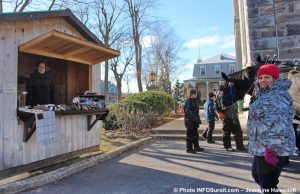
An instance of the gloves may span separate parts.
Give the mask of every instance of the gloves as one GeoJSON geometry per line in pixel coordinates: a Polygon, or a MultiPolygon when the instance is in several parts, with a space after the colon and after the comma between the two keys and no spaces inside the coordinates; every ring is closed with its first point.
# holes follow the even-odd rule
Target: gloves
{"type": "Polygon", "coordinates": [[[224,116],[225,117],[223,113],[222,112],[218,112],[218,115],[220,120],[224,120],[224,116]]]}
{"type": "Polygon", "coordinates": [[[265,148],[265,152],[264,156],[265,160],[267,163],[272,165],[275,166],[277,165],[279,161],[277,157],[276,152],[267,147],[265,148]]]}
{"type": "Polygon", "coordinates": [[[215,114],[215,120],[218,121],[219,119],[219,118],[218,114],[215,114]]]}

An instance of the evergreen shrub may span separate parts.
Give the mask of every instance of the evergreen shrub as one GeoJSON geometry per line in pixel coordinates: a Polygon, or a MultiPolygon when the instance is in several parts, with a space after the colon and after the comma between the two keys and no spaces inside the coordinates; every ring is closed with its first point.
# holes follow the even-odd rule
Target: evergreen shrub
{"type": "Polygon", "coordinates": [[[148,105],[149,105],[150,109],[151,110],[158,113],[160,116],[164,115],[168,115],[174,108],[175,101],[171,96],[171,95],[165,92],[159,91],[148,91],[146,92],[145,92],[134,94],[125,99],[128,100],[136,100],[144,102],[148,105]]]}

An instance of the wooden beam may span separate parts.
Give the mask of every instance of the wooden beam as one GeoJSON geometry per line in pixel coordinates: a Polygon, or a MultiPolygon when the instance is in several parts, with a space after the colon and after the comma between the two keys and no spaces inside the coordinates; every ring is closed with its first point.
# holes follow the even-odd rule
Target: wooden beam
{"type": "Polygon", "coordinates": [[[57,58],[65,60],[75,61],[76,62],[85,64],[89,65],[93,65],[94,63],[92,61],[88,60],[84,60],[74,57],[69,57],[65,58],[63,55],[53,54],[55,53],[50,53],[46,51],[37,50],[31,49],[26,49],[26,51],[20,51],[23,52],[39,55],[46,56],[50,57],[57,58]]]}
{"type": "MultiPolygon", "coordinates": [[[[107,54],[105,55],[104,55],[100,58],[96,60],[99,61],[105,61],[110,59],[114,57],[110,57],[112,56],[107,54]]],[[[94,61],[96,61],[95,59],[94,61]]]]}
{"type": "Polygon", "coordinates": [[[89,65],[93,65],[96,63],[92,63],[94,62],[90,60],[86,60],[75,57],[68,57],[64,60],[68,60],[77,62],[89,65]]]}
{"type": "Polygon", "coordinates": [[[69,40],[69,41],[77,43],[81,45],[87,46],[88,47],[93,48],[97,50],[102,51],[109,53],[113,54],[111,55],[116,55],[116,56],[120,55],[120,52],[112,49],[107,48],[103,46],[100,46],[94,43],[79,39],[79,38],[71,36],[72,35],[67,35],[63,33],[54,30],[51,32],[53,36],[61,38],[65,40],[69,40]]]}
{"type": "Polygon", "coordinates": [[[47,34],[40,36],[21,45],[20,44],[19,49],[23,49],[23,50],[31,47],[44,40],[52,36],[50,35],[52,34],[48,33],[47,34]]]}

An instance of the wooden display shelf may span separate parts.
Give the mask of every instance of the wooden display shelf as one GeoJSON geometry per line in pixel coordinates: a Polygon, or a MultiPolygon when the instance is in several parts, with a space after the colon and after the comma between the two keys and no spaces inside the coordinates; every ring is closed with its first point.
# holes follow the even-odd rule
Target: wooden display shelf
{"type": "MultiPolygon", "coordinates": [[[[58,115],[90,115],[88,114],[92,115],[105,114],[106,112],[106,116],[108,114],[109,110],[106,108],[102,108],[104,109],[87,110],[78,110],[62,111],[55,111],[55,114],[58,115]]],[[[105,118],[104,116],[103,120],[105,118]]]]}
{"type": "MultiPolygon", "coordinates": [[[[82,110],[62,111],[55,111],[56,116],[63,116],[82,115],[87,115],[87,130],[90,131],[96,123],[100,120],[101,120],[105,119],[109,111],[106,107],[102,109],[90,110],[82,110]],[[91,121],[94,114],[97,117],[92,121],[91,121]]],[[[23,142],[27,142],[36,130],[35,116],[34,113],[30,113],[24,112],[17,110],[17,115],[20,120],[24,122],[23,141],[23,142]],[[21,115],[22,112],[22,117],[21,115]]]]}
{"type": "Polygon", "coordinates": [[[81,110],[63,111],[55,111],[55,114],[58,115],[64,116],[73,115],[87,115],[87,130],[90,131],[96,123],[100,120],[101,120],[105,119],[109,111],[107,108],[102,108],[104,109],[88,110],[81,110]],[[91,122],[92,116],[93,115],[97,116],[96,117],[95,120],[91,122]]]}

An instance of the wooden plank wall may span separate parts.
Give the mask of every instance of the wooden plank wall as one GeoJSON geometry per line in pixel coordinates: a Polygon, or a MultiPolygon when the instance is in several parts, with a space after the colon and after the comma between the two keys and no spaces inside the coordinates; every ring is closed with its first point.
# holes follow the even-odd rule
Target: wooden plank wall
{"type": "MultiPolygon", "coordinates": [[[[52,19],[47,19],[7,22],[0,22],[0,171],[6,169],[63,154],[67,152],[73,151],[100,144],[100,134],[101,122],[98,122],[91,131],[86,131],[87,123],[86,116],[59,116],[56,121],[57,123],[58,137],[56,143],[46,146],[40,145],[37,140],[36,131],[28,142],[23,142],[23,123],[18,124],[16,115],[17,101],[17,93],[3,93],[3,83],[17,84],[18,68],[18,64],[23,62],[18,60],[18,45],[22,44],[36,37],[46,33],[53,29],[67,33],[85,39],[79,33],[62,18],[54,18],[52,19]]],[[[101,76],[96,74],[95,76],[101,76]]]]}
{"type": "Polygon", "coordinates": [[[89,66],[86,65],[73,62],[69,62],[68,64],[67,77],[68,81],[67,82],[68,93],[67,91],[68,104],[72,102],[72,98],[78,94],[79,93],[83,93],[87,90],[89,90],[89,77],[88,79],[89,73],[89,66]]]}
{"type": "Polygon", "coordinates": [[[54,83],[55,89],[55,93],[56,103],[59,104],[67,104],[67,62],[63,60],[59,60],[57,59],[54,61],[50,63],[52,64],[50,67],[50,75],[52,78],[54,83]]]}
{"type": "MultiPolygon", "coordinates": [[[[17,139],[14,136],[17,131],[13,130],[15,128],[16,118],[16,112],[14,108],[11,108],[17,106],[16,99],[17,101],[17,97],[15,93],[4,93],[3,98],[3,109],[5,112],[3,120],[4,132],[4,144],[3,148],[4,152],[4,168],[12,166],[16,164],[15,160],[19,160],[19,156],[15,155],[18,145],[13,142],[17,139]]],[[[17,69],[17,63],[15,54],[17,50],[16,37],[16,27],[15,29],[16,22],[5,23],[5,33],[4,64],[4,78],[2,82],[12,84],[17,84],[17,73],[16,75],[17,69]]]]}
{"type": "MultiPolygon", "coordinates": [[[[5,24],[2,22],[0,22],[0,109],[4,109],[3,95],[4,97],[3,91],[4,73],[4,58],[5,40],[5,24]]],[[[4,111],[2,111],[0,110],[0,169],[3,169],[4,167],[4,126],[4,111]]]]}
{"type": "MultiPolygon", "coordinates": [[[[87,115],[75,115],[71,116],[56,116],[57,134],[57,138],[55,142],[51,144],[47,145],[43,145],[38,142],[37,137],[36,131],[29,140],[30,141],[22,143],[25,150],[28,150],[23,152],[23,164],[27,164],[36,161],[74,151],[100,144],[100,134],[101,122],[99,122],[89,131],[87,131],[87,115]]],[[[23,129],[23,123],[17,128],[20,132],[18,136],[23,137],[22,131],[23,129]]]]}

